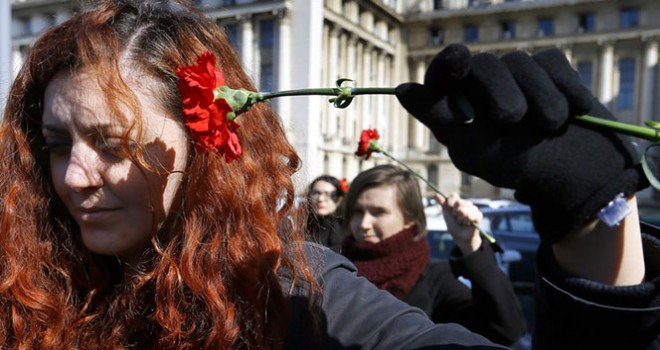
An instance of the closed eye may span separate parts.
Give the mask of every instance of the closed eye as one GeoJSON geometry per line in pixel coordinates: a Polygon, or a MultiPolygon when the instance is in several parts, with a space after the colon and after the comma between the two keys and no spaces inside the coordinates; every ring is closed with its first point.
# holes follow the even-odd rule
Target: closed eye
{"type": "Polygon", "coordinates": [[[43,151],[48,153],[61,155],[63,154],[67,154],[71,151],[72,144],[70,140],[62,138],[51,138],[49,137],[45,139],[44,145],[42,148],[43,151]]]}
{"type": "Polygon", "coordinates": [[[118,137],[109,137],[107,138],[103,137],[97,139],[95,147],[99,152],[106,160],[113,161],[117,161],[128,158],[132,154],[133,154],[136,146],[135,142],[129,141],[127,145],[125,139],[118,137]]]}

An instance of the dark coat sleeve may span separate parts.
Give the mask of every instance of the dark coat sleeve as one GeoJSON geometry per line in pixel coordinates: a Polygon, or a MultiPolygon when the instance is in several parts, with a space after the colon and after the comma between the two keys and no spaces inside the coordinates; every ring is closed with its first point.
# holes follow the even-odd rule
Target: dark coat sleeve
{"type": "Polygon", "coordinates": [[[537,261],[540,274],[537,283],[537,317],[533,344],[534,350],[562,349],[660,349],[660,236],[655,229],[652,234],[643,234],[643,242],[646,272],[645,282],[638,285],[628,286],[611,286],[580,278],[563,271],[554,258],[549,246],[541,245],[537,261]]]}
{"type": "Polygon", "coordinates": [[[399,300],[388,293],[379,289],[365,279],[357,276],[355,266],[344,257],[318,245],[308,244],[308,255],[318,273],[323,292],[318,313],[319,326],[317,332],[310,331],[309,318],[299,316],[303,307],[294,308],[296,314],[286,349],[320,348],[327,349],[501,349],[502,348],[456,324],[439,325],[432,322],[422,311],[399,300]],[[321,345],[310,347],[307,339],[315,332],[320,336],[321,345]]]}
{"type": "Polygon", "coordinates": [[[307,236],[308,240],[328,247],[336,252],[340,252],[342,238],[343,234],[341,220],[339,217],[333,215],[325,217],[315,217],[310,214],[307,225],[307,236]]]}
{"type": "Polygon", "coordinates": [[[522,308],[509,279],[497,265],[491,245],[485,242],[478,250],[466,256],[462,256],[459,250],[455,248],[449,260],[450,271],[443,272],[442,265],[437,264],[432,290],[434,304],[431,318],[436,322],[456,322],[475,332],[485,336],[496,343],[508,345],[513,343],[525,334],[527,328],[522,308]],[[467,278],[471,283],[471,289],[456,278],[460,276],[467,278]]]}

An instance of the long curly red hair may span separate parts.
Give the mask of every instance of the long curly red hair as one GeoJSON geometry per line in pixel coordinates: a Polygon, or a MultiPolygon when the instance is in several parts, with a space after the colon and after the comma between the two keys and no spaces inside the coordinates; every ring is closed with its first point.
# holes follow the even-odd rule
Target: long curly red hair
{"type": "Polygon", "coordinates": [[[153,246],[144,263],[129,275],[115,258],[96,255],[83,246],[75,223],[56,197],[50,179],[47,153],[42,152],[41,120],[44,90],[57,71],[84,69],[97,75],[116,113],[125,105],[138,111],[138,103],[123,80],[119,70],[127,65],[155,80],[153,95],[174,116],[182,115],[175,71],[179,65],[191,65],[202,51],[214,52],[229,86],[255,90],[222,30],[188,5],[173,1],[108,0],[45,33],[34,45],[11,88],[0,131],[0,262],[0,348],[104,348],[215,349],[280,348],[289,331],[291,308],[279,279],[284,270],[295,279],[293,285],[317,295],[320,289],[304,256],[301,235],[293,209],[294,191],[291,175],[300,167],[300,159],[287,140],[279,119],[266,104],[259,104],[237,119],[241,127],[237,131],[244,150],[242,157],[228,165],[220,154],[198,154],[192,148],[176,211],[166,222],[167,229],[153,230],[153,246]]]}

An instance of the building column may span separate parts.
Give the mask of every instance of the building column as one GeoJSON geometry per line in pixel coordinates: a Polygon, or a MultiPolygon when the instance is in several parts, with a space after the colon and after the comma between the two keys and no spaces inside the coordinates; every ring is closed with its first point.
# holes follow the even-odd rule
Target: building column
{"type": "MultiPolygon", "coordinates": [[[[338,67],[338,74],[337,78],[346,78],[350,79],[353,78],[348,75],[348,40],[349,34],[343,31],[339,36],[338,67]]],[[[346,136],[348,120],[346,108],[338,111],[336,120],[338,120],[337,131],[336,135],[338,138],[339,144],[342,144],[346,136]]],[[[336,86],[335,82],[330,86],[336,86]]]]}
{"type": "Polygon", "coordinates": [[[25,56],[23,53],[22,47],[20,46],[14,46],[13,48],[12,46],[11,60],[11,64],[10,81],[12,81],[15,76],[23,65],[25,56]]]}
{"type": "MultiPolygon", "coordinates": [[[[291,11],[291,58],[295,58],[295,64],[291,64],[291,85],[297,87],[309,87],[322,86],[323,80],[321,73],[323,60],[322,54],[323,32],[323,3],[319,1],[299,0],[292,0],[291,6],[296,11],[291,11]]],[[[294,145],[304,165],[303,169],[294,175],[294,182],[297,194],[303,193],[312,177],[320,174],[323,168],[323,155],[320,150],[321,142],[319,131],[321,108],[318,98],[312,97],[302,97],[298,98],[291,98],[291,110],[296,112],[292,115],[292,133],[296,136],[294,145]]]]}
{"type": "Polygon", "coordinates": [[[660,115],[654,115],[655,111],[653,109],[655,97],[656,85],[655,87],[656,75],[655,73],[658,68],[658,64],[659,44],[660,38],[656,37],[647,39],[645,43],[645,47],[642,76],[642,92],[641,121],[646,120],[658,120],[660,115]]]}
{"type": "MultiPolygon", "coordinates": [[[[394,140],[391,130],[392,126],[387,118],[389,114],[387,110],[386,111],[385,95],[376,95],[376,115],[378,127],[383,129],[383,131],[387,131],[386,135],[388,136],[389,142],[391,147],[394,140]]],[[[376,81],[373,86],[379,87],[386,86],[385,53],[379,49],[376,55],[377,72],[376,81]]]]}
{"type": "Polygon", "coordinates": [[[334,151],[327,151],[328,161],[327,168],[329,174],[341,178],[344,173],[343,164],[343,157],[342,153],[334,151]]]}
{"type": "MultiPolygon", "coordinates": [[[[371,86],[372,82],[371,78],[372,72],[372,47],[368,42],[362,46],[362,67],[363,67],[361,79],[360,79],[365,86],[371,86]]],[[[375,126],[371,119],[371,110],[372,100],[373,96],[367,95],[361,102],[361,116],[360,120],[362,124],[360,130],[377,127],[375,126]]]]}
{"type": "Polygon", "coordinates": [[[359,166],[360,162],[358,158],[352,153],[347,156],[346,157],[346,167],[342,176],[342,177],[346,177],[346,178],[349,183],[359,174],[360,170],[359,166]]]}
{"type": "Polygon", "coordinates": [[[254,81],[258,81],[255,68],[256,67],[256,63],[254,59],[254,28],[251,14],[239,16],[240,29],[241,31],[241,56],[243,61],[243,65],[248,73],[254,81]]]}
{"type": "MultiPolygon", "coordinates": [[[[345,73],[348,75],[345,77],[353,80],[358,80],[357,57],[357,52],[358,38],[350,34],[347,41],[346,64],[347,67],[345,73]]],[[[346,124],[344,127],[344,134],[341,136],[352,142],[357,134],[355,129],[356,127],[355,122],[357,118],[356,114],[358,107],[352,104],[352,105],[345,109],[344,111],[346,118],[346,124]]],[[[354,83],[360,84],[360,82],[358,81],[354,83]]],[[[353,102],[360,102],[357,100],[353,102]]]]}
{"type": "MultiPolygon", "coordinates": [[[[410,133],[412,138],[409,143],[412,148],[419,151],[424,151],[426,147],[426,127],[420,122],[413,118],[411,118],[411,126],[412,132],[410,133]]],[[[421,83],[423,83],[425,74],[427,67],[426,62],[424,58],[421,58],[415,62],[414,73],[414,81],[421,83]]]]}
{"type": "Polygon", "coordinates": [[[601,49],[600,66],[599,77],[599,82],[598,97],[603,104],[607,106],[611,104],[612,100],[612,92],[614,57],[614,42],[601,42],[601,49]]]}
{"type": "MultiPolygon", "coordinates": [[[[0,4],[0,111],[3,111],[6,103],[6,101],[13,78],[12,65],[12,52],[11,29],[11,1],[2,1],[0,4]]],[[[0,118],[2,118],[2,113],[0,113],[0,118]]]]}
{"type": "MultiPolygon", "coordinates": [[[[279,91],[291,89],[291,24],[290,11],[284,9],[275,14],[278,21],[278,29],[276,38],[277,42],[276,49],[277,49],[276,60],[277,69],[275,74],[276,82],[275,90],[279,91]]],[[[286,98],[275,99],[277,112],[282,119],[283,124],[288,134],[291,127],[290,112],[291,114],[291,99],[286,98]]]]}
{"type": "MultiPolygon", "coordinates": [[[[364,52],[364,43],[358,39],[356,45],[356,68],[354,77],[358,85],[362,86],[366,86],[365,76],[364,69],[365,71],[364,52]]],[[[354,133],[353,136],[355,139],[359,138],[359,133],[365,128],[364,115],[365,107],[368,103],[367,98],[362,100],[356,100],[357,103],[355,105],[356,112],[359,116],[355,121],[354,133]]]]}
{"type": "MultiPolygon", "coordinates": [[[[339,58],[340,30],[337,28],[331,28],[329,35],[329,46],[328,57],[327,74],[326,81],[333,87],[338,77],[339,58]]],[[[330,104],[326,104],[327,118],[326,120],[327,124],[326,128],[327,132],[327,136],[334,139],[337,135],[338,130],[337,119],[337,109],[330,104]]]]}

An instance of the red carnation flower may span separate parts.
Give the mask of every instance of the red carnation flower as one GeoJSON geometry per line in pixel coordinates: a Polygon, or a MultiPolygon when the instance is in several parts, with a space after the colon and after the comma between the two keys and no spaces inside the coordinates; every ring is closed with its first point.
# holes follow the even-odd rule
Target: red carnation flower
{"type": "Polygon", "coordinates": [[[381,137],[376,129],[366,129],[362,131],[358,145],[358,148],[355,154],[358,156],[366,156],[365,159],[369,159],[373,151],[374,152],[378,152],[383,151],[377,141],[381,137]]]}
{"type": "Polygon", "coordinates": [[[339,182],[339,185],[341,189],[344,193],[347,193],[349,189],[348,183],[346,178],[342,178],[339,182]]]}
{"type": "Polygon", "coordinates": [[[178,85],[183,104],[184,124],[190,129],[192,137],[196,141],[197,149],[202,152],[212,149],[224,154],[228,164],[240,157],[242,152],[238,137],[235,132],[238,127],[237,123],[228,119],[228,114],[234,112],[225,99],[215,99],[215,89],[226,84],[221,70],[216,67],[216,58],[211,52],[205,52],[198,56],[195,66],[178,66],[176,73],[179,78],[178,85]]]}

